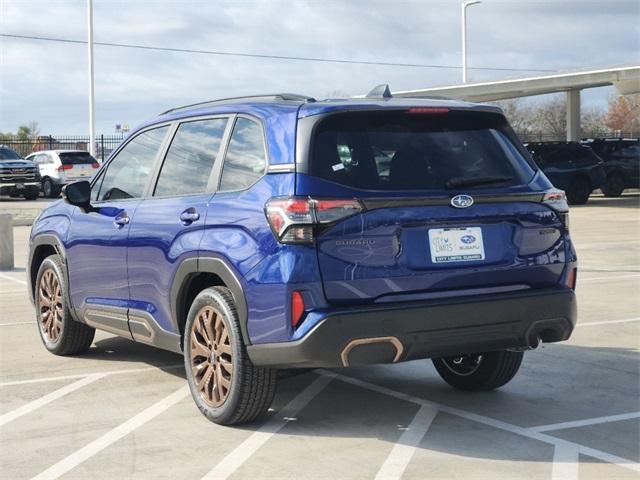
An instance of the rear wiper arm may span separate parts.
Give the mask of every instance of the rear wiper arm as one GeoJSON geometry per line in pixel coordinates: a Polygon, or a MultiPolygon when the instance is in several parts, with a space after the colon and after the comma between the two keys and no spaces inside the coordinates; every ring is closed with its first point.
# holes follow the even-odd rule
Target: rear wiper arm
{"type": "Polygon", "coordinates": [[[467,187],[485,185],[508,182],[514,179],[510,176],[485,176],[483,177],[454,177],[448,180],[445,184],[448,189],[463,187],[467,187]]]}

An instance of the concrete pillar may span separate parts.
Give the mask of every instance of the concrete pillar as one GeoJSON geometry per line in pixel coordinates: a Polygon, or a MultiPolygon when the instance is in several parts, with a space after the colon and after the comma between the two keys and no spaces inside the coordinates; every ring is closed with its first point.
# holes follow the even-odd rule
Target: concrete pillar
{"type": "Polygon", "coordinates": [[[581,137],[580,120],[581,116],[580,105],[580,90],[570,90],[566,92],[567,97],[566,100],[566,129],[567,141],[579,141],[581,137]]]}
{"type": "Polygon", "coordinates": [[[14,244],[13,235],[12,214],[4,213],[0,215],[0,270],[12,270],[14,267],[14,244]]]}

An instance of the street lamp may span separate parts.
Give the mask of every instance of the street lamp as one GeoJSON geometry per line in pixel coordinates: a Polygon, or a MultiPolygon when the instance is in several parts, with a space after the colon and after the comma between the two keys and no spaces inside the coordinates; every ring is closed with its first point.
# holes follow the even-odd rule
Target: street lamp
{"type": "Polygon", "coordinates": [[[95,156],[95,121],[94,76],[93,42],[93,4],[92,0],[87,0],[87,8],[88,46],[89,100],[89,114],[90,146],[89,151],[91,155],[95,156]]]}
{"type": "Polygon", "coordinates": [[[462,75],[463,75],[462,79],[463,83],[467,83],[467,56],[466,52],[467,48],[466,31],[467,22],[466,21],[466,8],[472,5],[481,3],[481,0],[467,0],[462,3],[461,9],[462,7],[462,75]]]}

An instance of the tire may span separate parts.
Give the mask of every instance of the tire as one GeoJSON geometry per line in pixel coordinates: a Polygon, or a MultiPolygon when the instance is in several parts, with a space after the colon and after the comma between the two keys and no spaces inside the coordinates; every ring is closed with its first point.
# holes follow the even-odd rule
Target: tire
{"type": "Polygon", "coordinates": [[[266,414],[275,394],[277,379],[277,370],[253,366],[248,356],[241,335],[236,308],[230,291],[224,287],[213,287],[204,290],[197,295],[190,308],[185,326],[184,343],[184,360],[187,379],[193,399],[201,413],[211,421],[221,425],[229,425],[250,422],[266,414]]]}
{"type": "Polygon", "coordinates": [[[450,385],[458,389],[468,391],[489,391],[503,386],[513,378],[519,369],[523,358],[523,352],[507,351],[501,351],[453,357],[436,358],[432,360],[435,367],[441,377],[450,385]]]}
{"type": "Polygon", "coordinates": [[[24,196],[25,200],[32,201],[38,199],[40,193],[39,189],[28,189],[24,194],[24,196]]]}
{"type": "Polygon", "coordinates": [[[577,177],[571,181],[567,189],[566,196],[567,194],[567,200],[570,205],[583,205],[587,203],[592,190],[591,185],[588,179],[583,177],[577,177]]]}
{"type": "Polygon", "coordinates": [[[607,176],[605,184],[601,189],[603,193],[606,197],[620,197],[624,190],[624,178],[622,174],[618,173],[612,173],[607,176]]]}
{"type": "Polygon", "coordinates": [[[58,188],[49,178],[47,178],[43,180],[42,185],[42,189],[43,193],[46,198],[55,198],[57,197],[59,193],[58,188]]]}
{"type": "Polygon", "coordinates": [[[35,288],[35,302],[38,330],[42,341],[46,349],[53,354],[64,356],[78,354],[86,351],[92,344],[95,333],[95,329],[85,324],[77,322],[72,318],[67,305],[65,292],[67,288],[61,261],[58,255],[51,255],[44,260],[40,266],[36,279],[35,288]],[[49,320],[52,311],[54,317],[49,320]]]}

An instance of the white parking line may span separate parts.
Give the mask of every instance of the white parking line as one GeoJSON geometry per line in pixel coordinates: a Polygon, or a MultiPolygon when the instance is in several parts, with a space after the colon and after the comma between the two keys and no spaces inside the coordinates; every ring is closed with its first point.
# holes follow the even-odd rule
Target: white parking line
{"type": "Polygon", "coordinates": [[[579,450],[573,446],[562,442],[555,445],[554,452],[552,470],[552,480],[578,480],[578,474],[579,450]]]}
{"type": "Polygon", "coordinates": [[[189,395],[189,389],[188,385],[184,385],[179,389],[108,432],[50,467],[33,478],[32,480],[51,480],[56,479],[117,441],[132,432],[159,415],[189,395]]]}
{"type": "Polygon", "coordinates": [[[630,413],[606,416],[580,420],[538,426],[529,428],[532,431],[541,432],[566,429],[613,422],[627,420],[636,418],[640,418],[640,412],[630,412],[630,413]]]}
{"type": "Polygon", "coordinates": [[[0,427],[45,405],[87,385],[107,376],[104,374],[92,374],[80,380],[60,388],[22,406],[0,416],[0,427]]]}
{"type": "Polygon", "coordinates": [[[0,273],[0,278],[1,278],[18,283],[23,285],[27,285],[27,282],[23,280],[19,279],[0,273]]]}
{"type": "Polygon", "coordinates": [[[318,394],[328,385],[335,375],[331,372],[327,372],[315,380],[294,398],[281,410],[219,462],[216,466],[205,475],[201,480],[224,480],[228,478],[276,433],[286,425],[290,418],[294,417],[318,394]]]}
{"type": "Polygon", "coordinates": [[[636,278],[640,277],[640,272],[635,274],[627,274],[619,275],[613,274],[609,276],[591,277],[582,277],[578,280],[578,284],[586,282],[611,281],[613,282],[621,279],[636,278]]]}
{"type": "Polygon", "coordinates": [[[28,324],[34,324],[37,322],[35,321],[26,321],[24,322],[18,322],[4,323],[0,323],[0,327],[7,326],[25,325],[28,324]]]}
{"type": "Polygon", "coordinates": [[[378,472],[375,478],[377,480],[392,480],[401,479],[403,474],[412,458],[418,445],[430,427],[432,422],[438,413],[438,409],[430,406],[422,405],[406,430],[401,436],[395,445],[378,472]]]}
{"type": "Polygon", "coordinates": [[[144,372],[152,370],[184,368],[184,364],[170,364],[170,365],[146,367],[140,368],[115,370],[103,372],[74,374],[61,376],[39,378],[16,381],[11,381],[0,383],[0,387],[30,384],[47,382],[71,379],[82,378],[93,375],[105,375],[103,376],[113,375],[135,373],[144,372]]]}
{"type": "Polygon", "coordinates": [[[434,402],[355,378],[322,370],[316,370],[322,374],[331,374],[333,378],[377,392],[420,405],[430,406],[444,412],[479,423],[556,446],[562,444],[575,448],[582,454],[635,471],[640,473],[640,464],[624,458],[582,445],[557,438],[540,432],[536,432],[524,427],[456,408],[434,402]]]}
{"type": "Polygon", "coordinates": [[[576,327],[585,327],[601,325],[610,324],[628,323],[632,322],[636,322],[640,321],[640,317],[636,317],[634,318],[622,319],[606,321],[601,321],[581,323],[580,322],[576,324],[576,327]]]}

